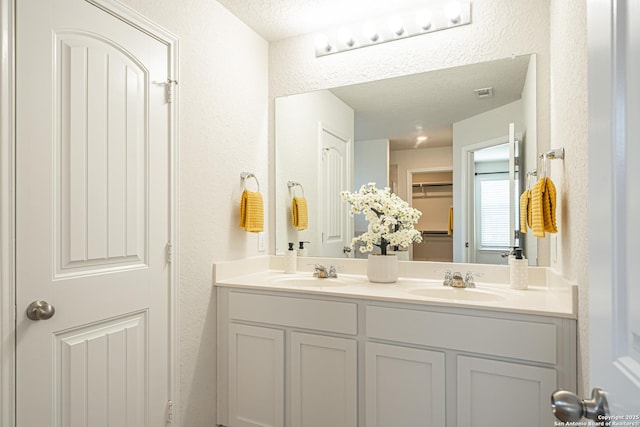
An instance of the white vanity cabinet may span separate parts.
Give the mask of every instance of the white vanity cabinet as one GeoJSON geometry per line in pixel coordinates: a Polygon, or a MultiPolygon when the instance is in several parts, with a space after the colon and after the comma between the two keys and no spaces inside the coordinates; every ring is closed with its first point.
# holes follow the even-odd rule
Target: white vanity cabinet
{"type": "Polygon", "coordinates": [[[308,427],[321,426],[378,427],[488,427],[503,426],[546,427],[554,424],[549,401],[551,393],[558,388],[576,390],[576,321],[569,318],[430,304],[347,297],[306,292],[249,289],[218,286],[218,423],[224,426],[277,426],[308,427]]]}
{"type": "Polygon", "coordinates": [[[445,352],[433,351],[385,344],[366,342],[365,365],[366,426],[409,426],[440,427],[446,425],[445,402],[445,352]]]}
{"type": "Polygon", "coordinates": [[[357,304],[353,302],[333,301],[314,298],[299,298],[288,295],[256,293],[218,288],[218,424],[232,427],[322,427],[327,426],[358,427],[358,377],[357,304]]]}
{"type": "Polygon", "coordinates": [[[229,364],[228,368],[229,384],[229,415],[232,425],[242,427],[254,427],[263,426],[284,427],[285,372],[284,331],[276,329],[237,324],[231,323],[229,327],[228,346],[229,364]]]}
{"type": "Polygon", "coordinates": [[[526,427],[552,426],[554,421],[550,408],[550,395],[558,389],[555,369],[518,363],[507,362],[475,357],[457,356],[456,364],[457,380],[457,426],[462,427],[480,426],[505,427],[517,426],[526,427]]]}
{"type": "Polygon", "coordinates": [[[315,334],[291,332],[291,367],[290,371],[291,383],[291,426],[300,427],[321,427],[328,426],[351,427],[357,426],[357,343],[356,339],[339,338],[315,334]]]}
{"type": "MultiPolygon", "coordinates": [[[[424,425],[443,425],[461,427],[509,426],[540,427],[552,425],[554,420],[550,407],[550,394],[558,388],[576,389],[575,320],[474,310],[444,310],[440,307],[419,307],[401,308],[374,304],[366,305],[366,334],[368,341],[387,342],[397,352],[405,352],[408,345],[440,350],[445,353],[446,396],[447,422],[439,424],[416,417],[402,424],[378,420],[373,422],[377,408],[367,407],[367,427],[380,427],[424,425]]],[[[399,394],[406,390],[406,395],[394,397],[402,402],[410,399],[420,384],[415,381],[406,389],[397,388],[399,394]]],[[[366,388],[368,394],[380,394],[378,384],[366,388]]],[[[433,391],[428,400],[433,405],[435,395],[433,391]]],[[[434,385],[425,382],[426,387],[434,390],[434,385]]],[[[368,397],[367,402],[380,403],[368,397]]],[[[431,417],[438,413],[434,410],[431,417]]]]}

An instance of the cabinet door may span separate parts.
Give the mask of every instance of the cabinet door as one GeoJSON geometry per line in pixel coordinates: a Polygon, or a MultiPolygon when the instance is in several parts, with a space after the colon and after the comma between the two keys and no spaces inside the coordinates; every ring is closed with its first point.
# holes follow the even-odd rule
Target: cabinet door
{"type": "Polygon", "coordinates": [[[366,391],[366,427],[411,427],[428,426],[441,427],[445,425],[445,358],[444,353],[368,342],[365,349],[366,391]]]}
{"type": "Polygon", "coordinates": [[[357,427],[357,343],[355,339],[348,339],[293,332],[291,336],[291,409],[292,427],[357,427]]]}
{"type": "Polygon", "coordinates": [[[510,427],[514,426],[525,427],[547,427],[553,425],[554,420],[550,407],[550,397],[557,385],[556,371],[552,369],[471,357],[457,356],[457,426],[462,427],[510,427]]]}
{"type": "Polygon", "coordinates": [[[284,331],[268,328],[234,324],[229,324],[229,409],[230,425],[237,427],[284,427],[284,365],[285,361],[284,350],[284,331]]]}

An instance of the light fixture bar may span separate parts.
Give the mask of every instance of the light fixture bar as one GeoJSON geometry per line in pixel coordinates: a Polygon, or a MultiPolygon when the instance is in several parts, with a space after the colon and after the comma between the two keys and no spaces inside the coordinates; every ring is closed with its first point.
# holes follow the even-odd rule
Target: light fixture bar
{"type": "Polygon", "coordinates": [[[453,0],[440,3],[431,3],[427,6],[411,10],[390,16],[344,26],[339,29],[316,35],[315,48],[316,57],[320,57],[364,47],[371,46],[469,24],[471,23],[471,0],[453,0]]]}

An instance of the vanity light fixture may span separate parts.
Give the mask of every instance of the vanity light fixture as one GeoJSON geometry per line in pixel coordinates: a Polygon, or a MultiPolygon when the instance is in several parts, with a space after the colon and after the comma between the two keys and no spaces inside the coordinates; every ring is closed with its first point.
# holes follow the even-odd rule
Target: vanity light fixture
{"type": "Polygon", "coordinates": [[[379,39],[379,35],[376,28],[375,24],[372,22],[368,22],[363,25],[362,30],[362,34],[365,38],[371,42],[377,42],[379,39]]]}
{"type": "Polygon", "coordinates": [[[388,27],[392,34],[393,33],[396,37],[400,37],[404,34],[405,30],[403,24],[402,18],[398,16],[394,16],[388,19],[388,27]]]}
{"type": "Polygon", "coordinates": [[[418,26],[421,31],[427,31],[431,28],[432,20],[432,16],[430,11],[426,9],[422,9],[424,10],[419,11],[416,16],[416,22],[418,26]]]}
{"type": "Polygon", "coordinates": [[[449,21],[449,25],[454,25],[459,23],[461,18],[462,6],[458,1],[452,1],[447,4],[446,8],[445,13],[449,21]]]}
{"type": "Polygon", "coordinates": [[[347,46],[349,48],[350,48],[354,47],[355,43],[355,41],[352,35],[351,30],[347,27],[342,27],[339,31],[338,35],[339,37],[340,42],[347,46]]]}
{"type": "Polygon", "coordinates": [[[429,3],[428,9],[423,7],[398,13],[390,17],[382,17],[365,22],[348,25],[338,29],[317,35],[315,42],[316,58],[332,54],[406,38],[469,24],[471,23],[471,0],[444,0],[439,3],[429,3]]]}
{"type": "Polygon", "coordinates": [[[330,44],[329,39],[327,35],[323,33],[319,33],[318,35],[317,33],[315,40],[316,52],[324,52],[324,54],[328,54],[329,53],[333,50],[331,45],[330,44]]]}

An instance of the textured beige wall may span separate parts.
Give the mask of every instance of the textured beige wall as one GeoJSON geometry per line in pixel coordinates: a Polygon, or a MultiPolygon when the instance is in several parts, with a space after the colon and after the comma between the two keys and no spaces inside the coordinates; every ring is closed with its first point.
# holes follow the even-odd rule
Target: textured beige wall
{"type": "Polygon", "coordinates": [[[579,286],[579,312],[578,325],[579,395],[588,395],[588,290],[589,286],[588,263],[588,217],[587,213],[588,179],[588,103],[586,0],[551,0],[550,48],[551,62],[551,139],[553,148],[563,146],[566,151],[565,161],[554,160],[550,162],[552,180],[556,183],[559,197],[558,212],[557,259],[551,261],[551,267],[557,270],[565,277],[577,282],[579,286]]]}
{"type": "Polygon", "coordinates": [[[215,425],[216,402],[215,353],[215,301],[212,283],[212,262],[241,258],[257,255],[257,235],[243,232],[238,226],[240,196],[241,192],[240,173],[248,170],[258,175],[263,193],[268,192],[267,134],[268,44],[216,2],[211,0],[124,0],[125,3],[180,37],[179,113],[180,127],[180,203],[181,331],[180,353],[181,359],[181,405],[182,425],[190,427],[210,427],[215,425]]]}

